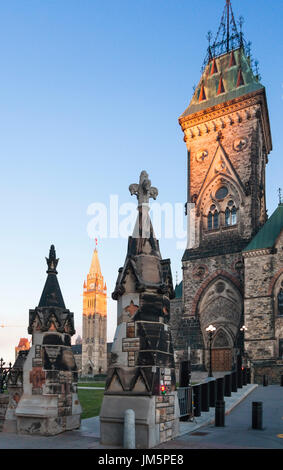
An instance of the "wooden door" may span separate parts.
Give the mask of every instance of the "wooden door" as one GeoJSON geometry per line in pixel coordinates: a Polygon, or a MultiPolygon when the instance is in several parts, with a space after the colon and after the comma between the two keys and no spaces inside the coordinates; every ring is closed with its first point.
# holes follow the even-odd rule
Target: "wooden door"
{"type": "Polygon", "coordinates": [[[232,353],[231,349],[212,349],[212,370],[215,371],[230,371],[232,367],[232,353]]]}

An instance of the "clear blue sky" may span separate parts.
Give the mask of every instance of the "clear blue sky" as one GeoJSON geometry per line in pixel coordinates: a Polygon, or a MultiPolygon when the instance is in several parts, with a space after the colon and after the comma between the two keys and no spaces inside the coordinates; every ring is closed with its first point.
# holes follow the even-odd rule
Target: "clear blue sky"
{"type": "MultiPolygon", "coordinates": [[[[0,355],[8,361],[14,359],[14,348],[20,337],[27,337],[28,310],[38,304],[46,276],[45,258],[48,254],[50,244],[54,242],[59,259],[59,280],[67,308],[75,313],[75,328],[81,334],[82,286],[90,264],[94,243],[88,236],[87,225],[90,219],[86,209],[93,202],[109,203],[109,194],[118,194],[121,202],[133,202],[128,191],[129,184],[137,182],[141,170],[147,170],[153,185],[159,187],[159,202],[186,202],[186,150],[178,119],[191,99],[193,85],[198,83],[207,45],[206,35],[209,30],[217,32],[225,0],[9,0],[0,4],[0,93],[1,217],[0,322],[9,326],[0,330],[0,355]]],[[[242,14],[245,19],[244,30],[246,38],[252,41],[252,55],[259,60],[262,79],[267,91],[274,147],[267,170],[267,202],[270,215],[278,204],[277,188],[282,186],[282,157],[283,143],[282,120],[283,94],[282,27],[283,0],[270,3],[265,0],[234,1],[232,5],[237,18],[242,14]]],[[[126,239],[106,239],[99,242],[100,263],[107,283],[109,297],[114,289],[118,268],[123,265],[127,246],[126,239]]],[[[162,256],[171,258],[173,275],[177,270],[180,280],[182,250],[177,250],[175,241],[160,240],[162,256]]],[[[109,298],[109,324],[108,339],[112,339],[115,330],[116,304],[109,298]]]]}

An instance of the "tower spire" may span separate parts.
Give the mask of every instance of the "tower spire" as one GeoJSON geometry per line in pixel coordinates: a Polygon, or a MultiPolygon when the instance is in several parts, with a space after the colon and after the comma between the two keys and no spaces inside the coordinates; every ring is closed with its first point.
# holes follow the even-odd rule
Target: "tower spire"
{"type": "Polygon", "coordinates": [[[204,66],[206,66],[212,59],[221,55],[229,52],[238,48],[243,47],[248,49],[248,46],[243,39],[242,27],[243,23],[243,19],[241,16],[239,20],[240,32],[238,30],[233,11],[232,7],[231,0],[226,0],[226,2],[222,16],[219,28],[216,35],[213,43],[211,45],[211,33],[208,34],[209,42],[207,55],[205,59],[204,66]]]}
{"type": "Polygon", "coordinates": [[[227,19],[227,52],[229,52],[230,33],[230,4],[230,0],[226,0],[227,19]]]}

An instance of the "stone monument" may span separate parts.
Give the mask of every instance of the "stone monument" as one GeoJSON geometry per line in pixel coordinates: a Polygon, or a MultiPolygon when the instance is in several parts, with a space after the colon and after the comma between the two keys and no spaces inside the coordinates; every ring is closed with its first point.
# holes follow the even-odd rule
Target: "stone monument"
{"type": "Polygon", "coordinates": [[[129,187],[130,193],[138,198],[138,215],[133,235],[128,239],[128,249],[124,267],[120,269],[112,298],[117,300],[117,327],[111,353],[111,359],[107,377],[104,398],[100,414],[101,436],[101,443],[105,445],[123,445],[123,436],[124,416],[125,410],[132,409],[135,413],[136,448],[150,448],[175,437],[179,432],[179,406],[177,396],[173,347],[169,323],[170,315],[170,299],[174,298],[170,259],[162,259],[149,215],[149,198],[157,198],[158,190],[152,187],[147,174],[144,170],[140,176],[140,182],[129,187]]]}
{"type": "Polygon", "coordinates": [[[23,393],[19,395],[19,401],[14,413],[17,418],[17,433],[48,435],[55,435],[62,432],[79,428],[80,424],[81,408],[77,394],[77,385],[78,373],[71,346],[71,336],[75,335],[73,313],[66,309],[58,281],[56,269],[58,262],[53,244],[50,249],[49,258],[46,258],[48,268],[46,281],[39,304],[35,309],[29,311],[29,322],[28,333],[32,335],[32,346],[23,364],[23,393]]]}

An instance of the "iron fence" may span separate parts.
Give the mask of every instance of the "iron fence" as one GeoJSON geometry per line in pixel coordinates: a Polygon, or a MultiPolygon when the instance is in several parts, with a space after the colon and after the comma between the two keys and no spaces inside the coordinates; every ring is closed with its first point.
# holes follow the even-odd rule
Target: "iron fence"
{"type": "Polygon", "coordinates": [[[1,358],[0,361],[0,394],[3,394],[4,392],[7,388],[7,382],[11,372],[12,368],[12,364],[10,363],[9,362],[9,367],[4,367],[5,365],[5,361],[4,363],[3,358],[1,358]]]}
{"type": "Polygon", "coordinates": [[[193,416],[193,412],[192,391],[192,387],[181,387],[177,389],[178,397],[180,412],[180,418],[183,418],[188,417],[189,420],[193,416]]]}

